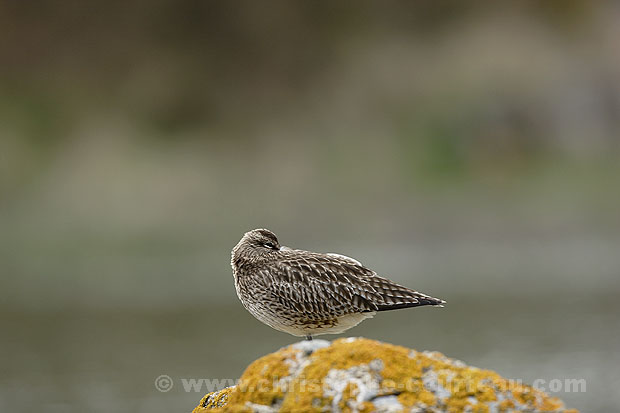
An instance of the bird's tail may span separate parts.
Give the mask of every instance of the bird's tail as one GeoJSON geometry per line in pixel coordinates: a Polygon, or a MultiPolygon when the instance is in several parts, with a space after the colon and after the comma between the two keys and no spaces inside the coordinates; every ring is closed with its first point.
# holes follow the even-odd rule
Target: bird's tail
{"type": "Polygon", "coordinates": [[[381,299],[374,302],[377,306],[377,311],[384,311],[421,306],[433,306],[442,307],[446,301],[421,293],[400,285],[389,280],[379,277],[373,277],[372,283],[374,288],[381,299]]]}

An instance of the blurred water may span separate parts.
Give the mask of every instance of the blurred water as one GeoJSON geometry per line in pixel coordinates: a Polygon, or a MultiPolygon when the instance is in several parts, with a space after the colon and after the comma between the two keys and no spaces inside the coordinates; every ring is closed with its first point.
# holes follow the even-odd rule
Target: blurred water
{"type": "MultiPolygon", "coordinates": [[[[184,306],[173,311],[90,310],[78,309],[60,311],[28,312],[3,311],[0,315],[4,333],[1,343],[0,410],[15,412],[42,410],[49,412],[148,412],[191,411],[202,396],[202,392],[185,392],[179,380],[183,378],[236,379],[250,362],[263,355],[298,340],[293,337],[272,330],[256,321],[236,301],[226,305],[210,306],[207,302],[184,306]],[[167,393],[157,392],[153,381],[161,374],[168,374],[177,384],[167,393]]],[[[620,304],[613,296],[536,295],[525,285],[519,297],[484,294],[478,297],[451,295],[449,305],[443,309],[427,308],[383,313],[350,331],[347,336],[362,336],[424,350],[436,350],[474,365],[495,370],[506,377],[521,378],[530,383],[537,379],[587,379],[585,393],[556,393],[570,405],[585,412],[611,412],[620,405],[620,397],[615,390],[620,382],[620,323],[617,316],[620,304]]]]}

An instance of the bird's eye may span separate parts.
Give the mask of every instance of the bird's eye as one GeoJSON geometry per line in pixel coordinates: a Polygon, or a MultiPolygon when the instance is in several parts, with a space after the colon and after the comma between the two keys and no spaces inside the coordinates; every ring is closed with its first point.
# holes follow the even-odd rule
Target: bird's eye
{"type": "Polygon", "coordinates": [[[273,243],[269,242],[267,242],[262,245],[265,247],[271,249],[276,249],[276,247],[273,243]]]}

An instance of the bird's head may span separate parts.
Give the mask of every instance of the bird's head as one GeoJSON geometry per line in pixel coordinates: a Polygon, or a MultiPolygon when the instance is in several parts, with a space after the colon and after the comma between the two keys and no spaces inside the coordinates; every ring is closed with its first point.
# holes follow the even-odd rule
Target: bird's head
{"type": "Polygon", "coordinates": [[[233,264],[237,261],[241,260],[256,261],[268,257],[286,247],[282,247],[274,233],[266,229],[255,229],[244,234],[244,235],[232,251],[232,258],[233,264]]]}

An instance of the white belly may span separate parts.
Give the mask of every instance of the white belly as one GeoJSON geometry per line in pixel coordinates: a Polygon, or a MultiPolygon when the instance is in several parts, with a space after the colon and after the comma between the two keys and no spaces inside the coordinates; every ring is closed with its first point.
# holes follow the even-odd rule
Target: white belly
{"type": "Polygon", "coordinates": [[[373,312],[366,313],[360,313],[348,314],[337,318],[336,323],[333,325],[328,326],[314,325],[311,324],[302,326],[297,324],[289,325],[279,323],[272,320],[267,321],[261,319],[264,323],[269,325],[273,328],[290,334],[295,336],[304,337],[308,335],[339,334],[357,325],[364,320],[368,318],[371,318],[377,313],[373,312]]]}

